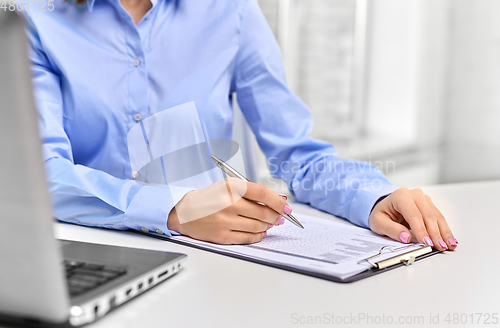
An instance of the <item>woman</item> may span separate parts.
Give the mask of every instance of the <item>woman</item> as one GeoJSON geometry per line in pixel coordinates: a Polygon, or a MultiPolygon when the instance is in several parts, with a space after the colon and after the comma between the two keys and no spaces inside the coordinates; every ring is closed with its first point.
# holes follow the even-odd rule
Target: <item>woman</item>
{"type": "MultiPolygon", "coordinates": [[[[227,190],[216,184],[197,190],[136,184],[132,178],[138,175],[132,169],[127,140],[128,132],[139,125],[143,130],[146,119],[178,105],[194,102],[202,131],[206,139],[230,139],[232,123],[231,95],[236,91],[240,106],[262,149],[275,169],[273,175],[287,182],[297,200],[344,218],[356,224],[405,243],[414,238],[439,250],[454,249],[458,244],[441,213],[421,190],[399,189],[393,186],[372,165],[345,165],[356,162],[339,159],[333,146],[309,138],[312,119],[305,105],[287,88],[279,49],[255,1],[221,0],[81,0],[76,3],[56,0],[52,12],[26,11],[36,101],[40,111],[40,124],[46,163],[56,217],[60,220],[115,229],[139,229],[167,234],[180,233],[199,239],[224,244],[241,244],[259,242],[271,226],[284,224],[281,215],[292,212],[284,197],[258,184],[248,183],[240,199],[213,213],[193,220],[179,220],[178,211],[200,208],[200,195],[209,195],[215,203],[227,190]],[[251,201],[266,203],[269,208],[258,205],[251,201]],[[329,170],[318,170],[318,162],[329,170]],[[327,188],[331,182],[336,188],[327,188]]],[[[190,126],[190,122],[178,122],[168,127],[181,131],[190,126]]]]}

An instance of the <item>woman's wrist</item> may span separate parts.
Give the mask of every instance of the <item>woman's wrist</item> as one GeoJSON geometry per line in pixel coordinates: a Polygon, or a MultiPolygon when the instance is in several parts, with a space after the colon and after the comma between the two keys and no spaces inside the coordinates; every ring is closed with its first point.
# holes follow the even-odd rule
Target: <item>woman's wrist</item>
{"type": "Polygon", "coordinates": [[[168,218],[167,219],[167,227],[169,230],[177,232],[182,234],[182,232],[180,230],[181,226],[179,222],[179,220],[176,209],[177,208],[173,207],[169,214],[168,218]]]}

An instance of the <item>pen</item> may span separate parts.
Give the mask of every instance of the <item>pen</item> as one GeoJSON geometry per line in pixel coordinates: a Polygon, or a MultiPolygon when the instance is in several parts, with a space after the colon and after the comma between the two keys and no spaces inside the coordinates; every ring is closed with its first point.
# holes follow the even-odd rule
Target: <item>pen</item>
{"type": "MultiPolygon", "coordinates": [[[[245,181],[250,182],[252,182],[229,165],[220,159],[213,155],[212,154],[211,158],[214,163],[224,172],[231,177],[238,178],[245,181]]],[[[290,214],[283,214],[282,216],[289,221],[298,227],[305,229],[302,225],[295,217],[290,214]]],[[[265,206],[268,206],[259,202],[258,203],[265,206]]]]}

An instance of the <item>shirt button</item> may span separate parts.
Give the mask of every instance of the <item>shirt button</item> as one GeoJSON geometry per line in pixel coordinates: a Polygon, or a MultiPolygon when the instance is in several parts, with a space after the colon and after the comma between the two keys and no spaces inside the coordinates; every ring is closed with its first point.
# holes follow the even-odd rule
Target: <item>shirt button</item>
{"type": "Polygon", "coordinates": [[[133,171],[132,174],[132,176],[134,179],[138,177],[138,175],[139,175],[137,171],[133,171]]]}
{"type": "Polygon", "coordinates": [[[134,117],[134,118],[138,123],[142,118],[143,117],[139,114],[135,114],[134,117]]]}
{"type": "Polygon", "coordinates": [[[133,63],[135,67],[139,66],[140,62],[141,61],[137,59],[136,60],[135,59],[133,63]]]}
{"type": "Polygon", "coordinates": [[[144,232],[148,233],[149,231],[147,228],[143,227],[140,229],[144,232]]]}
{"type": "Polygon", "coordinates": [[[158,229],[155,231],[159,234],[164,234],[163,231],[162,231],[159,229],[158,229]]]}

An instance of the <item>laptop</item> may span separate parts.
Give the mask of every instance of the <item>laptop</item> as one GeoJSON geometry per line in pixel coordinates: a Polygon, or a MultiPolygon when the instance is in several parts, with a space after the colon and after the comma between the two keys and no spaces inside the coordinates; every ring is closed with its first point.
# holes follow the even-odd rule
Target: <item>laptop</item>
{"type": "Polygon", "coordinates": [[[0,10],[0,236],[0,319],[4,323],[21,326],[42,325],[80,326],[94,321],[110,311],[179,272],[186,258],[183,254],[162,252],[62,240],[55,240],[53,232],[54,226],[42,158],[37,122],[37,114],[32,95],[31,76],[26,50],[26,39],[23,19],[14,12],[0,10]]]}

